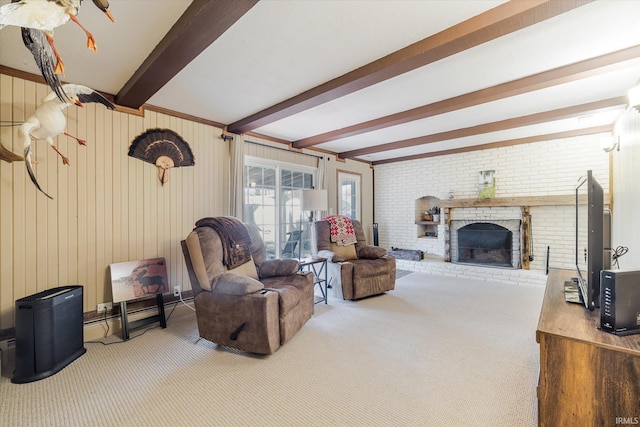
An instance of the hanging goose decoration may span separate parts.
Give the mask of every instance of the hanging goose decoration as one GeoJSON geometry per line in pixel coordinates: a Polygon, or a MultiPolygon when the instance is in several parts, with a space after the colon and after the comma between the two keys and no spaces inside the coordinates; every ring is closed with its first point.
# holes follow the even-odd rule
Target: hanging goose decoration
{"type": "Polygon", "coordinates": [[[193,154],[189,145],[176,133],[168,129],[150,129],[136,137],[131,144],[128,154],[130,156],[155,165],[158,169],[158,177],[162,185],[169,181],[169,168],[185,166],[192,166],[195,164],[193,154]]]}

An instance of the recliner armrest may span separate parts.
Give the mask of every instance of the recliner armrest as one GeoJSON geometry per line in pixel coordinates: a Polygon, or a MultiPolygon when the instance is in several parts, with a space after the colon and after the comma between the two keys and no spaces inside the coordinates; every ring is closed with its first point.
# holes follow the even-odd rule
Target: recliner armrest
{"type": "Polygon", "coordinates": [[[259,272],[259,277],[262,279],[274,277],[288,276],[294,274],[298,271],[299,265],[299,261],[292,259],[274,259],[265,261],[260,265],[259,272]]]}
{"type": "Polygon", "coordinates": [[[318,252],[318,256],[321,257],[325,258],[330,262],[338,263],[347,261],[346,257],[329,250],[322,250],[318,252]]]}
{"type": "Polygon", "coordinates": [[[216,281],[215,285],[212,290],[212,293],[216,294],[237,295],[245,295],[254,293],[263,289],[264,287],[262,283],[250,277],[232,273],[223,273],[216,281]]]}
{"type": "Polygon", "coordinates": [[[358,254],[359,258],[366,259],[376,259],[384,257],[387,253],[387,250],[383,248],[376,246],[368,245],[361,248],[358,254]]]}

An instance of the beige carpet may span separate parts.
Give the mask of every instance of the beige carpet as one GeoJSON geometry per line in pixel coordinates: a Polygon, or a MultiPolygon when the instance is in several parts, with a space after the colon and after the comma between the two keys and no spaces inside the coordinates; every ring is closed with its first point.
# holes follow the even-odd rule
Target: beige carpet
{"type": "Polygon", "coordinates": [[[0,426],[238,426],[536,426],[536,386],[538,374],[538,354],[535,331],[544,288],[531,285],[507,285],[411,273],[398,280],[394,292],[356,302],[329,300],[329,305],[317,304],[315,315],[295,337],[273,355],[264,357],[235,353],[203,340],[195,344],[198,336],[193,313],[169,319],[167,330],[154,329],[128,342],[115,345],[86,344],[88,352],[55,375],[30,384],[12,385],[6,371],[0,382],[0,426]]]}

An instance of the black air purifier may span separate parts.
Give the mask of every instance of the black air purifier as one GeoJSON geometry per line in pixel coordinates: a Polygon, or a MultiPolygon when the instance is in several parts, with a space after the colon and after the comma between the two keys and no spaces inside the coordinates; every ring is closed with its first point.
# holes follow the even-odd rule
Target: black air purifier
{"type": "Polygon", "coordinates": [[[15,370],[12,383],[27,383],[43,379],[56,373],[86,352],[83,343],[83,286],[64,286],[51,289],[17,300],[15,304],[15,370]]]}

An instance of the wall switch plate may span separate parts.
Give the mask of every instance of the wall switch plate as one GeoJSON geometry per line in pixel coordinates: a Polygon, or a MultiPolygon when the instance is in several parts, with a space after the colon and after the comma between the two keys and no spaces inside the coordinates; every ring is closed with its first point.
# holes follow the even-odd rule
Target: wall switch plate
{"type": "Polygon", "coordinates": [[[174,286],[173,290],[173,294],[175,297],[179,297],[181,292],[181,291],[179,286],[174,286]]]}
{"type": "Polygon", "coordinates": [[[107,310],[112,310],[113,307],[112,302],[108,302],[106,303],[98,304],[97,307],[97,311],[98,313],[103,312],[107,310]]]}

